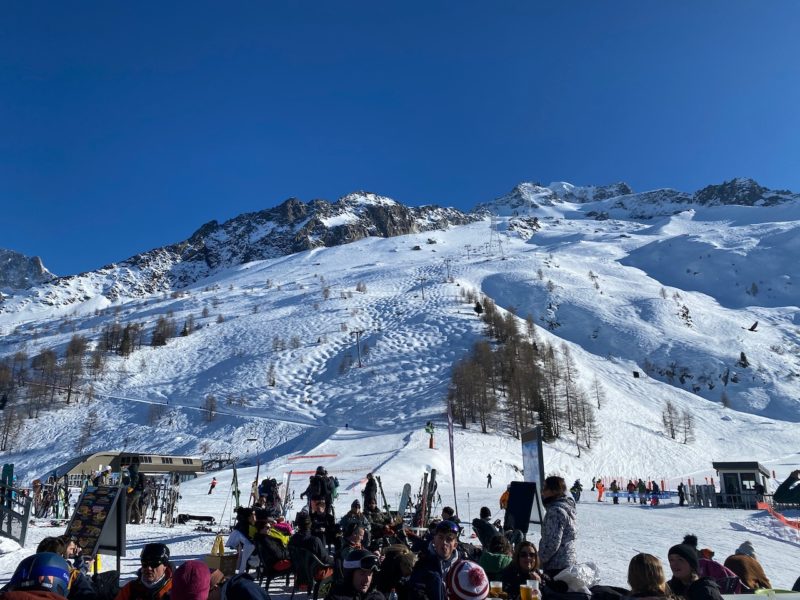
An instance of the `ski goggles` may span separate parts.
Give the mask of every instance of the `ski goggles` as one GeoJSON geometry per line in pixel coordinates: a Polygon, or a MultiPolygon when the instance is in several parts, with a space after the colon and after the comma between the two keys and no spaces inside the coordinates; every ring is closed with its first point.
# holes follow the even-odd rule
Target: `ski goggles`
{"type": "Polygon", "coordinates": [[[368,555],[356,560],[345,560],[343,563],[343,568],[351,570],[358,569],[363,569],[373,571],[379,571],[379,560],[377,556],[373,555],[368,555]]]}

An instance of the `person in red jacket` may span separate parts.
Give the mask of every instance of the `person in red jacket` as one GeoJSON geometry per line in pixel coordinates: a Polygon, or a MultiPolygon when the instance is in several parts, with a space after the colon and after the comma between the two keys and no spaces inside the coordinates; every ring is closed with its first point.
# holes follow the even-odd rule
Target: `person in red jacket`
{"type": "Polygon", "coordinates": [[[598,493],[598,502],[602,502],[603,500],[603,494],[605,489],[604,485],[602,481],[598,480],[595,485],[596,485],[596,489],[598,493]]]}

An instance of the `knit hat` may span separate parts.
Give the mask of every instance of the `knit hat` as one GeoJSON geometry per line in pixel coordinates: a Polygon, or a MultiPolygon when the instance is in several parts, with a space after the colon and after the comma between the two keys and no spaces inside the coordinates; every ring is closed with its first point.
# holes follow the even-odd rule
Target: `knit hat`
{"type": "Polygon", "coordinates": [[[699,560],[697,550],[693,546],[684,543],[676,545],[670,548],[667,555],[675,555],[679,556],[687,561],[693,571],[697,572],[699,567],[699,560]]]}
{"type": "Polygon", "coordinates": [[[207,600],[210,587],[211,575],[208,566],[203,562],[196,560],[191,560],[186,562],[177,569],[173,575],[172,579],[171,600],[207,600]]]}
{"type": "Polygon", "coordinates": [[[480,518],[483,519],[490,518],[491,516],[491,510],[487,507],[483,506],[485,507],[481,507],[480,512],[480,518]]]}
{"type": "Polygon", "coordinates": [[[735,554],[740,554],[749,556],[754,559],[757,559],[755,551],[753,546],[750,541],[745,541],[736,549],[735,554]]]}
{"type": "Polygon", "coordinates": [[[353,509],[357,507],[360,508],[361,506],[360,502],[358,499],[354,499],[351,505],[351,509],[353,509]]]}
{"type": "Polygon", "coordinates": [[[465,560],[459,560],[451,566],[447,573],[445,582],[448,596],[451,600],[483,600],[488,596],[489,588],[489,581],[484,570],[477,564],[473,562],[465,560]]]}

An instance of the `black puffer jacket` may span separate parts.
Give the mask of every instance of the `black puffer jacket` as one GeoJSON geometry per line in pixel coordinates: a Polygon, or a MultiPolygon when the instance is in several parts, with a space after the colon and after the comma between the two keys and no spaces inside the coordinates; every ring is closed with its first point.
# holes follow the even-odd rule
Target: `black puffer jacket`
{"type": "Polygon", "coordinates": [[[342,581],[332,587],[327,595],[325,600],[385,600],[384,594],[376,589],[372,589],[363,594],[355,590],[350,582],[342,581]]]}
{"type": "Polygon", "coordinates": [[[723,600],[719,587],[715,581],[708,577],[702,577],[690,583],[687,587],[678,580],[674,578],[669,581],[668,584],[673,593],[688,600],[723,600]]]}

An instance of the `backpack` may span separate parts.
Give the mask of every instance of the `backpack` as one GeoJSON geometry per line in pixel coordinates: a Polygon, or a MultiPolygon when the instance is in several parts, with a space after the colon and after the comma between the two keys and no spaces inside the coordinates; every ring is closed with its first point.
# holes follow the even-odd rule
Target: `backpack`
{"type": "Polygon", "coordinates": [[[119,593],[120,589],[119,582],[119,571],[113,570],[93,574],[91,578],[97,594],[97,600],[114,600],[119,593]]]}

